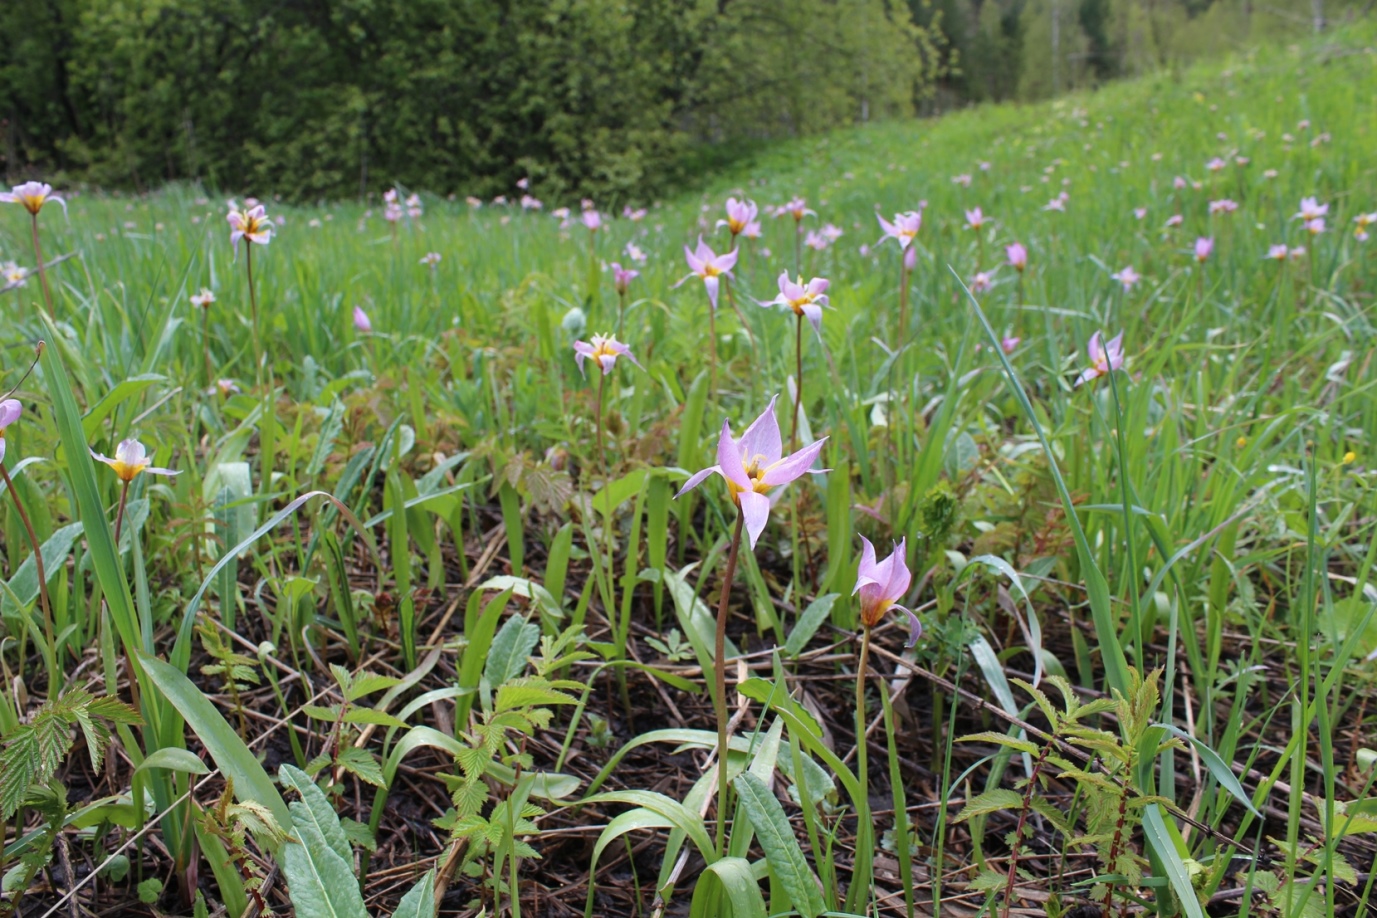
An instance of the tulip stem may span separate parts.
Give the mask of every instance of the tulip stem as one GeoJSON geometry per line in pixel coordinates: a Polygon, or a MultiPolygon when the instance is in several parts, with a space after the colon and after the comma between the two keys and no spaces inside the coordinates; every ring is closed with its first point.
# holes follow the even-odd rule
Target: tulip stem
{"type": "Polygon", "coordinates": [[[258,310],[252,270],[252,259],[253,243],[249,241],[246,247],[246,265],[247,279],[251,309],[251,316],[256,375],[257,379],[261,383],[262,355],[259,331],[259,323],[258,310]]]}
{"type": "MultiPolygon", "coordinates": [[[[868,759],[867,750],[865,690],[871,634],[871,627],[864,625],[860,653],[857,666],[855,721],[857,758],[856,773],[859,788],[855,802],[858,824],[858,835],[861,830],[861,820],[869,821],[868,780],[868,759]]],[[[860,876],[859,871],[853,882],[869,883],[869,876],[860,876]]],[[[849,893],[847,899],[855,899],[853,895],[849,893]]]]}
{"type": "Polygon", "coordinates": [[[909,269],[905,260],[901,266],[900,305],[899,322],[899,332],[896,343],[897,348],[902,349],[906,338],[908,321],[909,269]]]}
{"type": "Polygon", "coordinates": [[[618,339],[621,339],[623,335],[623,329],[626,300],[626,292],[618,290],[618,311],[617,334],[618,339]]]}
{"type": "Polygon", "coordinates": [[[800,312],[796,317],[796,365],[795,394],[792,415],[790,439],[790,453],[797,451],[797,437],[802,391],[803,362],[802,353],[803,325],[803,316],[800,312]]]}
{"type": "Polygon", "coordinates": [[[47,587],[45,566],[41,551],[41,546],[26,510],[19,498],[12,480],[4,464],[0,461],[0,475],[8,491],[32,546],[38,580],[39,594],[44,615],[45,637],[48,643],[49,653],[55,657],[56,653],[54,631],[54,621],[47,587]]]}
{"type": "Polygon", "coordinates": [[[203,320],[203,349],[206,383],[208,391],[212,390],[216,387],[213,377],[209,343],[209,306],[202,306],[203,320]]]}
{"type": "Polygon", "coordinates": [[[46,270],[40,242],[40,236],[38,226],[38,214],[35,212],[31,214],[32,238],[36,261],[36,268],[40,278],[41,286],[50,317],[56,320],[55,307],[46,275],[46,270]]]}
{"type": "Polygon", "coordinates": [[[114,537],[117,553],[119,549],[118,545],[124,517],[130,481],[124,481],[118,506],[114,530],[114,537]]]}
{"type": "Polygon", "coordinates": [[[715,322],[715,316],[716,308],[714,304],[710,304],[710,372],[709,393],[715,395],[716,391],[717,367],[717,338],[715,322]]]}
{"type": "Polygon", "coordinates": [[[715,686],[714,701],[718,732],[718,766],[717,770],[718,798],[716,837],[716,852],[720,857],[725,851],[725,829],[728,809],[728,717],[726,700],[725,643],[729,598],[737,564],[744,523],[744,512],[738,507],[737,519],[724,572],[722,588],[717,613],[714,654],[714,674],[715,686]]]}

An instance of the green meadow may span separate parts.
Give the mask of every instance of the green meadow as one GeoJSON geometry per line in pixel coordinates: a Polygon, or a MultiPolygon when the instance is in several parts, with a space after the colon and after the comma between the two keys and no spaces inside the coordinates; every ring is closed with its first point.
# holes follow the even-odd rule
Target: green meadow
{"type": "Polygon", "coordinates": [[[4,379],[23,412],[4,428],[3,587],[0,591],[0,915],[902,915],[1366,915],[1377,866],[1377,741],[1369,712],[1377,637],[1373,280],[1377,280],[1377,59],[1368,22],[1313,38],[1036,105],[981,106],[929,121],[890,122],[756,148],[685,195],[664,201],[536,201],[539,186],[478,202],[446,189],[398,189],[398,201],[300,205],[286,188],[257,188],[271,241],[231,243],[226,194],[182,185],[141,196],[54,188],[66,205],[0,205],[4,379]],[[819,330],[780,297],[782,274],[828,280],[819,330]],[[685,255],[701,240],[718,255],[736,250],[715,308],[685,255]],[[605,373],[573,346],[612,334],[631,351],[605,373]],[[729,197],[759,205],[757,238],[718,225],[729,197]],[[920,212],[910,261],[878,221],[920,212]],[[771,464],[826,437],[808,474],[771,464]],[[725,462],[721,472],[676,497],[691,474],[725,462]],[[865,538],[895,578],[877,581],[865,538]]]}

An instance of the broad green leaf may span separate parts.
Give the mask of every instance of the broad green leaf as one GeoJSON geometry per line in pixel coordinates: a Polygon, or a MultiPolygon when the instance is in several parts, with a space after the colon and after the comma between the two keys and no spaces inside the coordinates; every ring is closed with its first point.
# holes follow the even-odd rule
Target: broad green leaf
{"type": "Polygon", "coordinates": [[[1161,722],[1158,726],[1191,743],[1221,786],[1258,818],[1262,818],[1262,814],[1257,810],[1230,767],[1215,750],[1207,744],[1174,725],[1161,722]]]}
{"type": "Polygon", "coordinates": [[[188,750],[174,747],[166,747],[155,751],[146,757],[135,770],[136,774],[152,768],[160,768],[185,773],[201,775],[207,774],[211,771],[196,755],[188,750]]]}
{"type": "Polygon", "coordinates": [[[1164,819],[1158,804],[1153,803],[1143,809],[1143,825],[1144,837],[1166,871],[1168,880],[1178,899],[1187,918],[1205,918],[1187,868],[1173,838],[1173,827],[1169,827],[1164,819]]]}
{"type": "Polygon", "coordinates": [[[358,883],[350,863],[336,852],[312,823],[293,823],[297,840],[284,845],[279,859],[287,882],[289,895],[297,918],[368,918],[358,883]]]}
{"type": "Polygon", "coordinates": [[[742,858],[733,857],[722,859],[710,865],[699,879],[695,889],[690,908],[691,918],[766,918],[767,909],[756,878],[749,862],[742,858]],[[715,903],[719,894],[725,897],[728,912],[709,911],[710,903],[715,903]]]}
{"type": "Polygon", "coordinates": [[[435,918],[435,871],[432,869],[425,874],[405,895],[394,912],[392,918],[435,918]]]}
{"type": "Polygon", "coordinates": [[[737,776],[733,783],[771,869],[793,905],[804,918],[815,918],[825,910],[818,880],[809,867],[783,808],[775,796],[759,777],[748,771],[737,776]]]}
{"type": "Polygon", "coordinates": [[[221,772],[234,781],[235,796],[242,801],[253,802],[265,806],[284,828],[290,823],[290,811],[273,783],[257,759],[207,696],[184,675],[171,665],[150,655],[139,652],[138,657],[148,676],[161,694],[174,706],[200,740],[221,772]]]}
{"type": "Polygon", "coordinates": [[[301,798],[289,805],[294,826],[311,825],[336,854],[346,861],[353,856],[336,811],[324,794],[306,773],[289,764],[284,764],[279,771],[279,779],[284,787],[291,787],[301,798]]]}
{"type": "Polygon", "coordinates": [[[828,618],[839,595],[835,593],[828,593],[817,598],[811,602],[797,620],[786,641],[784,649],[786,656],[797,656],[803,650],[819,628],[828,618]]]}
{"type": "Polygon", "coordinates": [[[512,615],[494,636],[484,671],[484,679],[492,686],[498,686],[522,674],[526,669],[528,659],[540,638],[540,626],[527,622],[521,615],[512,615]]]}

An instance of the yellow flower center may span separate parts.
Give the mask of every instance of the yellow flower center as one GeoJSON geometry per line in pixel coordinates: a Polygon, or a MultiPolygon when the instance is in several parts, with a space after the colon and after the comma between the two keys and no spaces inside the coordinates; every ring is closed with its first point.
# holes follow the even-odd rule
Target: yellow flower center
{"type": "Polygon", "coordinates": [[[144,470],[145,464],[129,464],[119,459],[115,459],[108,463],[119,479],[125,482],[132,482],[135,477],[144,470]]]}
{"type": "Polygon", "coordinates": [[[803,296],[789,300],[789,304],[796,315],[804,315],[803,307],[813,303],[815,299],[814,295],[806,293],[803,296]]]}
{"type": "Polygon", "coordinates": [[[711,264],[704,265],[703,274],[704,278],[711,277],[717,277],[722,273],[720,269],[711,264]]]}
{"type": "MultiPolygon", "coordinates": [[[[768,492],[772,486],[763,482],[765,472],[761,467],[767,457],[756,453],[749,461],[743,462],[743,469],[751,484],[750,490],[755,493],[764,494],[768,492]]],[[[739,503],[739,494],[746,490],[729,478],[727,482],[729,492],[735,502],[739,503]]]]}
{"type": "Polygon", "coordinates": [[[46,196],[42,194],[25,194],[19,196],[21,204],[32,214],[38,214],[45,201],[46,196]]]}

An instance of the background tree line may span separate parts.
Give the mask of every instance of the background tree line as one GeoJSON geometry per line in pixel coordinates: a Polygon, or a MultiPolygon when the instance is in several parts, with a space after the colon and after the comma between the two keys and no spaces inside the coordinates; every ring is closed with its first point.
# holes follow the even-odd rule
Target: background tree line
{"type": "Polygon", "coordinates": [[[1258,31],[1299,28],[1311,10],[1253,11],[1252,0],[750,0],[8,0],[0,6],[0,166],[11,180],[33,172],[108,186],[152,187],[170,180],[195,179],[213,187],[308,198],[352,196],[392,184],[487,197],[511,191],[522,176],[546,199],[646,200],[702,165],[702,157],[745,142],[776,141],[857,121],[931,112],[977,100],[1037,97],[1097,80],[1188,60],[1258,31]]]}

